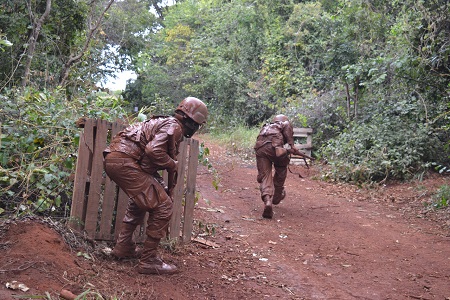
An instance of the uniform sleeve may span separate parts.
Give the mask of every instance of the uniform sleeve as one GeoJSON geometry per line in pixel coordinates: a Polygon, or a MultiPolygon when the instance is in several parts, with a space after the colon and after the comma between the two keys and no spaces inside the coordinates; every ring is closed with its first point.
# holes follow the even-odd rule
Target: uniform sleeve
{"type": "Polygon", "coordinates": [[[284,139],[285,143],[289,144],[292,148],[294,145],[294,140],[293,133],[294,135],[292,124],[291,126],[290,122],[283,122],[283,127],[282,132],[284,139]]]}
{"type": "Polygon", "coordinates": [[[152,140],[146,144],[145,149],[145,155],[150,159],[152,163],[160,169],[167,169],[171,170],[175,168],[176,164],[174,159],[176,158],[175,154],[178,152],[179,138],[182,134],[182,131],[180,125],[166,124],[157,130],[152,140]]]}

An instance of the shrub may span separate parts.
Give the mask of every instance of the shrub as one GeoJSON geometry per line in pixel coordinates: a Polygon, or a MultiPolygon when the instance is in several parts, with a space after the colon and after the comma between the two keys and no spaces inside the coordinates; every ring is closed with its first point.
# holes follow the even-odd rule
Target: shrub
{"type": "Polygon", "coordinates": [[[437,209],[444,208],[448,207],[450,204],[450,186],[448,185],[442,185],[433,196],[431,200],[431,203],[429,203],[432,207],[437,209]]]}
{"type": "Polygon", "coordinates": [[[104,93],[95,93],[86,98],[82,98],[71,101],[67,101],[62,90],[42,91],[28,89],[23,91],[7,91],[1,96],[2,106],[0,113],[1,132],[0,141],[0,186],[1,198],[0,213],[21,214],[29,212],[40,213],[50,213],[54,215],[66,215],[68,210],[72,192],[72,183],[69,176],[74,172],[77,154],[80,129],[77,128],[75,122],[82,116],[112,120],[124,115],[121,99],[104,93]]]}
{"type": "Polygon", "coordinates": [[[394,116],[384,116],[380,115],[367,124],[355,124],[335,139],[331,140],[322,150],[325,159],[329,162],[330,170],[324,177],[334,180],[359,183],[368,182],[378,182],[390,179],[398,179],[402,180],[411,178],[416,174],[424,172],[427,167],[427,162],[433,155],[435,142],[426,125],[404,121],[394,116]]]}

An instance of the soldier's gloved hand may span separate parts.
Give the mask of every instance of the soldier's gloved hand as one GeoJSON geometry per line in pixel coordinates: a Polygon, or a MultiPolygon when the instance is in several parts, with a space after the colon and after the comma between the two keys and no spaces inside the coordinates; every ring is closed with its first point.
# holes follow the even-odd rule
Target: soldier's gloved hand
{"type": "Polygon", "coordinates": [[[178,161],[176,160],[174,160],[175,166],[173,170],[174,171],[176,172],[178,169],[178,161]]]}
{"type": "Polygon", "coordinates": [[[302,156],[304,154],[296,148],[295,147],[290,149],[289,149],[291,154],[302,156]]]}

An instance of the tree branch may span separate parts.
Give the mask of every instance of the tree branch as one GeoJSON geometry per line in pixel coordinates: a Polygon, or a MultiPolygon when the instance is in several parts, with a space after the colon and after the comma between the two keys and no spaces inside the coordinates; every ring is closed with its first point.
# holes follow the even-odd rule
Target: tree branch
{"type": "Polygon", "coordinates": [[[64,65],[61,71],[59,80],[59,84],[63,86],[66,82],[69,75],[70,68],[76,63],[80,61],[80,60],[86,52],[93,37],[93,36],[99,27],[102,21],[105,14],[116,0],[110,0],[99,17],[94,27],[90,27],[87,36],[86,40],[82,48],[78,53],[70,55],[69,59],[64,65]]]}
{"type": "Polygon", "coordinates": [[[32,15],[31,7],[29,7],[31,17],[33,20],[33,28],[28,42],[27,59],[22,80],[22,87],[26,87],[29,78],[31,66],[37,42],[38,37],[39,37],[42,26],[46,18],[49,16],[51,8],[51,0],[46,0],[46,7],[45,11],[41,17],[41,18],[36,21],[36,23],[32,15]]]}

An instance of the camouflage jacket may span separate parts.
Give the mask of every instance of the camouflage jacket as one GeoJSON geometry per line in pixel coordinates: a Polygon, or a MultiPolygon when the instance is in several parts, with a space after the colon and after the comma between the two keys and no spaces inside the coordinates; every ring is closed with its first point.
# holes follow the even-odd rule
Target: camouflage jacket
{"type": "Polygon", "coordinates": [[[175,161],[178,154],[178,148],[183,137],[182,130],[182,126],[176,118],[167,116],[154,116],[149,120],[131,125],[113,137],[111,143],[104,151],[105,156],[110,152],[122,152],[139,161],[139,163],[146,172],[153,173],[159,170],[168,169],[174,169],[176,165],[175,161]]]}
{"type": "Polygon", "coordinates": [[[283,122],[277,122],[265,124],[260,131],[254,148],[256,150],[268,143],[271,143],[274,148],[281,147],[288,143],[292,148],[294,144],[293,132],[293,128],[289,121],[285,121],[283,122]]]}

